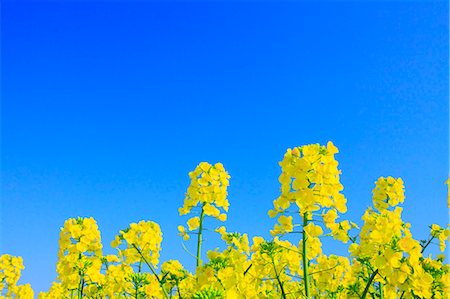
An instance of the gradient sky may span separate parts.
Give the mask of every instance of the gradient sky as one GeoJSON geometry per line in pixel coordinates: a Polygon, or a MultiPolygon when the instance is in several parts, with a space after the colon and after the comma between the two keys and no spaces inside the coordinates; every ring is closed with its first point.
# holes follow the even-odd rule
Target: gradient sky
{"type": "MultiPolygon", "coordinates": [[[[334,142],[341,151],[338,155],[349,211],[345,217],[358,223],[364,211],[371,203],[371,191],[377,177],[390,175],[404,178],[406,189],[403,218],[411,224],[416,239],[427,238],[429,223],[448,223],[445,181],[448,175],[449,150],[448,59],[448,1],[304,2],[148,1],[63,1],[2,1],[1,32],[2,53],[1,162],[1,252],[24,256],[25,268],[21,282],[30,282],[36,291],[47,290],[55,276],[59,229],[68,217],[93,216],[98,222],[106,252],[113,252],[108,245],[119,230],[142,219],[158,221],[164,233],[162,260],[178,258],[191,270],[195,261],[182,249],[176,227],[187,219],[178,216],[177,208],[181,205],[189,182],[188,173],[201,161],[222,162],[232,177],[229,191],[230,209],[228,229],[266,237],[274,222],[266,215],[279,193],[279,163],[287,148],[304,144],[334,142]]],[[[213,236],[207,234],[206,249],[218,244],[213,236]]]]}

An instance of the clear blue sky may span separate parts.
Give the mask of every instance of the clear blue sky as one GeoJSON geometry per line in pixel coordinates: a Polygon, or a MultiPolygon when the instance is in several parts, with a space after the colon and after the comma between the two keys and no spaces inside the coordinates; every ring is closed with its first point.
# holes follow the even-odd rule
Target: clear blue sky
{"type": "Polygon", "coordinates": [[[99,223],[106,252],[111,252],[109,244],[116,233],[130,223],[145,219],[159,222],[164,234],[162,260],[177,258],[192,269],[193,259],[182,250],[176,227],[186,221],[177,214],[189,182],[188,173],[201,161],[222,162],[232,177],[229,190],[230,210],[227,225],[231,230],[266,236],[273,223],[266,214],[279,192],[279,163],[287,147],[332,141],[341,149],[338,156],[349,209],[346,217],[359,223],[365,208],[370,205],[373,183],[380,176],[401,176],[406,184],[405,220],[412,223],[415,237],[421,239],[427,236],[428,224],[435,222],[445,225],[448,221],[445,181],[448,175],[448,132],[449,116],[448,93],[448,1],[352,2],[227,2],[97,1],[47,2],[3,1],[1,24],[2,60],[1,169],[2,177],[1,252],[24,256],[25,265],[22,282],[30,282],[37,291],[46,290],[54,278],[59,228],[68,217],[93,216],[99,223]]]}

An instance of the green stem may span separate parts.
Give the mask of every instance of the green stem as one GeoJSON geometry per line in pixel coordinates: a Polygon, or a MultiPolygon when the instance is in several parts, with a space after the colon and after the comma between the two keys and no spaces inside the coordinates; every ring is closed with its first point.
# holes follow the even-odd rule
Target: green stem
{"type": "Polygon", "coordinates": [[[365,288],[361,297],[361,299],[365,299],[371,285],[375,277],[378,273],[378,269],[374,271],[370,277],[365,288]]]}
{"type": "Polygon", "coordinates": [[[82,277],[80,277],[80,282],[79,287],[78,298],[81,299],[82,299],[83,295],[84,282],[84,278],[82,277]]]}
{"type": "Polygon", "coordinates": [[[163,284],[163,283],[159,277],[156,272],[151,265],[144,256],[139,248],[134,244],[131,245],[137,250],[142,259],[149,268],[157,280],[160,286],[163,291],[164,297],[167,299],[169,298],[168,294],[163,284]]]}
{"type": "Polygon", "coordinates": [[[283,285],[279,277],[279,275],[276,269],[275,261],[274,260],[273,256],[271,256],[271,258],[275,273],[276,277],[276,279],[280,287],[281,293],[281,297],[284,299],[286,299],[286,296],[283,285]]]}
{"type": "Polygon", "coordinates": [[[422,248],[421,253],[423,253],[428,246],[429,244],[430,246],[431,242],[434,238],[434,236],[431,236],[431,237],[428,241],[422,248]]]}
{"type": "Polygon", "coordinates": [[[178,281],[176,283],[177,291],[179,298],[180,299],[182,299],[182,297],[179,286],[178,281]]]}
{"type": "Polygon", "coordinates": [[[141,260],[139,262],[138,269],[138,273],[141,273],[142,269],[142,257],[141,260]]]}
{"type": "Polygon", "coordinates": [[[139,287],[135,281],[135,299],[138,299],[138,287],[139,287]]]}
{"type": "Polygon", "coordinates": [[[245,276],[252,266],[254,264],[250,264],[244,272],[243,275],[245,276]]]}
{"type": "Polygon", "coordinates": [[[308,225],[308,212],[305,212],[303,216],[303,232],[302,253],[303,271],[304,277],[305,291],[306,299],[310,299],[309,278],[309,262],[307,259],[307,249],[306,244],[307,240],[307,236],[304,228],[308,225]]]}
{"type": "Polygon", "coordinates": [[[383,299],[384,298],[383,293],[383,286],[380,281],[379,285],[380,297],[380,299],[383,299]]]}
{"type": "Polygon", "coordinates": [[[202,236],[203,226],[204,212],[204,208],[205,204],[204,202],[201,208],[201,212],[200,216],[198,233],[197,238],[197,247],[196,262],[196,266],[197,268],[202,265],[201,254],[202,236]]]}

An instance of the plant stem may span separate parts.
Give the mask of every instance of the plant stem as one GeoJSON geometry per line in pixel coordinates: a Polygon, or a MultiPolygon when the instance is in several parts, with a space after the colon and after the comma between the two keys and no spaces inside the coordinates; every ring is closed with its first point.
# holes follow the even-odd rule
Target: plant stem
{"type": "Polygon", "coordinates": [[[273,256],[271,256],[271,258],[275,273],[276,277],[276,279],[280,287],[281,293],[281,297],[284,299],[286,299],[286,296],[283,285],[279,277],[279,275],[276,269],[275,262],[273,256]]]}
{"type": "Polygon", "coordinates": [[[198,233],[197,238],[197,243],[196,266],[197,268],[202,265],[201,254],[202,236],[203,225],[204,213],[204,209],[205,203],[203,203],[201,210],[199,225],[198,233]]]}
{"type": "Polygon", "coordinates": [[[308,222],[308,212],[305,212],[303,216],[303,232],[302,253],[303,271],[304,277],[305,291],[306,299],[310,299],[309,279],[309,266],[307,258],[307,249],[306,244],[307,240],[307,236],[304,228],[307,226],[308,222]]]}
{"type": "Polygon", "coordinates": [[[374,271],[370,277],[365,288],[361,297],[361,299],[365,299],[371,285],[375,277],[378,273],[378,269],[374,271]]]}
{"type": "Polygon", "coordinates": [[[244,272],[243,275],[245,276],[252,266],[254,264],[250,264],[244,272]]]}
{"type": "Polygon", "coordinates": [[[138,286],[136,282],[135,283],[135,299],[138,299],[138,286]]]}
{"type": "Polygon", "coordinates": [[[422,247],[421,252],[422,254],[434,238],[434,236],[431,236],[431,237],[426,244],[422,247]]]}
{"type": "Polygon", "coordinates": [[[80,277],[80,282],[79,287],[78,298],[81,299],[82,299],[83,295],[84,281],[84,277],[80,277]]]}
{"type": "Polygon", "coordinates": [[[379,285],[380,297],[380,299],[383,299],[384,298],[383,293],[383,286],[380,281],[379,285]]]}
{"type": "Polygon", "coordinates": [[[182,299],[182,297],[178,283],[178,280],[176,283],[177,291],[179,298],[180,299],[182,299]]]}
{"type": "Polygon", "coordinates": [[[156,272],[151,265],[144,256],[139,248],[134,244],[132,244],[132,248],[133,247],[137,250],[140,255],[142,259],[149,268],[157,280],[160,286],[163,291],[164,297],[168,299],[169,297],[167,292],[163,284],[163,283],[159,277],[156,272]]]}

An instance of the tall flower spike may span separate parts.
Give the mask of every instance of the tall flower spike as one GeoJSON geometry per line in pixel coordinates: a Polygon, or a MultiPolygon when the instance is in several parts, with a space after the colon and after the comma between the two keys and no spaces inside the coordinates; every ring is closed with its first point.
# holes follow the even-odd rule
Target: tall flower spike
{"type": "Polygon", "coordinates": [[[302,239],[300,243],[302,260],[305,294],[305,298],[311,298],[309,267],[311,260],[322,254],[321,243],[319,237],[323,232],[321,227],[313,224],[313,212],[321,210],[323,219],[326,227],[331,230],[333,237],[348,242],[348,230],[350,226],[348,222],[336,223],[334,222],[337,217],[337,212],[345,213],[347,209],[345,197],[340,193],[343,189],[339,176],[338,163],[333,156],[339,151],[332,142],[328,142],[327,146],[322,146],[318,144],[312,144],[288,149],[280,163],[282,170],[279,180],[281,184],[281,195],[273,202],[274,208],[268,212],[270,217],[275,217],[280,214],[278,222],[270,233],[275,236],[282,235],[292,232],[295,226],[302,226],[302,239]],[[302,220],[300,225],[293,224],[292,217],[283,215],[292,212],[297,212],[302,220]],[[289,211],[290,206],[295,204],[295,211],[289,211]]]}
{"type": "Polygon", "coordinates": [[[185,215],[191,213],[194,208],[199,208],[199,213],[194,215],[187,222],[188,227],[180,226],[178,228],[180,234],[185,241],[189,238],[188,231],[196,231],[197,237],[197,267],[202,263],[200,259],[202,239],[203,221],[205,216],[211,216],[223,222],[227,217],[226,213],[229,207],[229,203],[227,197],[227,188],[229,184],[229,175],[225,170],[221,163],[216,163],[214,166],[206,162],[201,162],[189,175],[191,182],[187,190],[183,205],[179,210],[180,215],[185,215]]]}
{"type": "Polygon", "coordinates": [[[344,189],[339,179],[340,172],[337,168],[338,164],[333,155],[338,152],[337,148],[329,141],[326,147],[318,144],[314,144],[288,149],[283,159],[280,163],[282,170],[279,180],[281,184],[281,195],[274,202],[274,209],[269,211],[269,216],[274,217],[278,214],[283,213],[294,203],[298,206],[300,214],[309,213],[316,211],[323,207],[337,210],[338,212],[345,213],[347,209],[345,197],[340,192],[344,189]]]}
{"type": "Polygon", "coordinates": [[[101,268],[102,247],[99,229],[95,220],[92,218],[71,218],[65,221],[64,225],[60,233],[57,269],[58,277],[63,287],[67,289],[77,289],[78,294],[84,294],[87,284],[92,286],[99,283],[102,279],[101,268]]]}
{"type": "Polygon", "coordinates": [[[220,162],[213,165],[206,162],[201,162],[194,171],[190,172],[189,176],[191,180],[190,186],[188,187],[183,206],[179,210],[180,215],[185,215],[191,212],[192,208],[199,206],[205,206],[207,211],[204,214],[215,217],[219,219],[220,211],[221,207],[226,213],[229,207],[229,203],[227,197],[227,189],[230,177],[220,162]]]}

